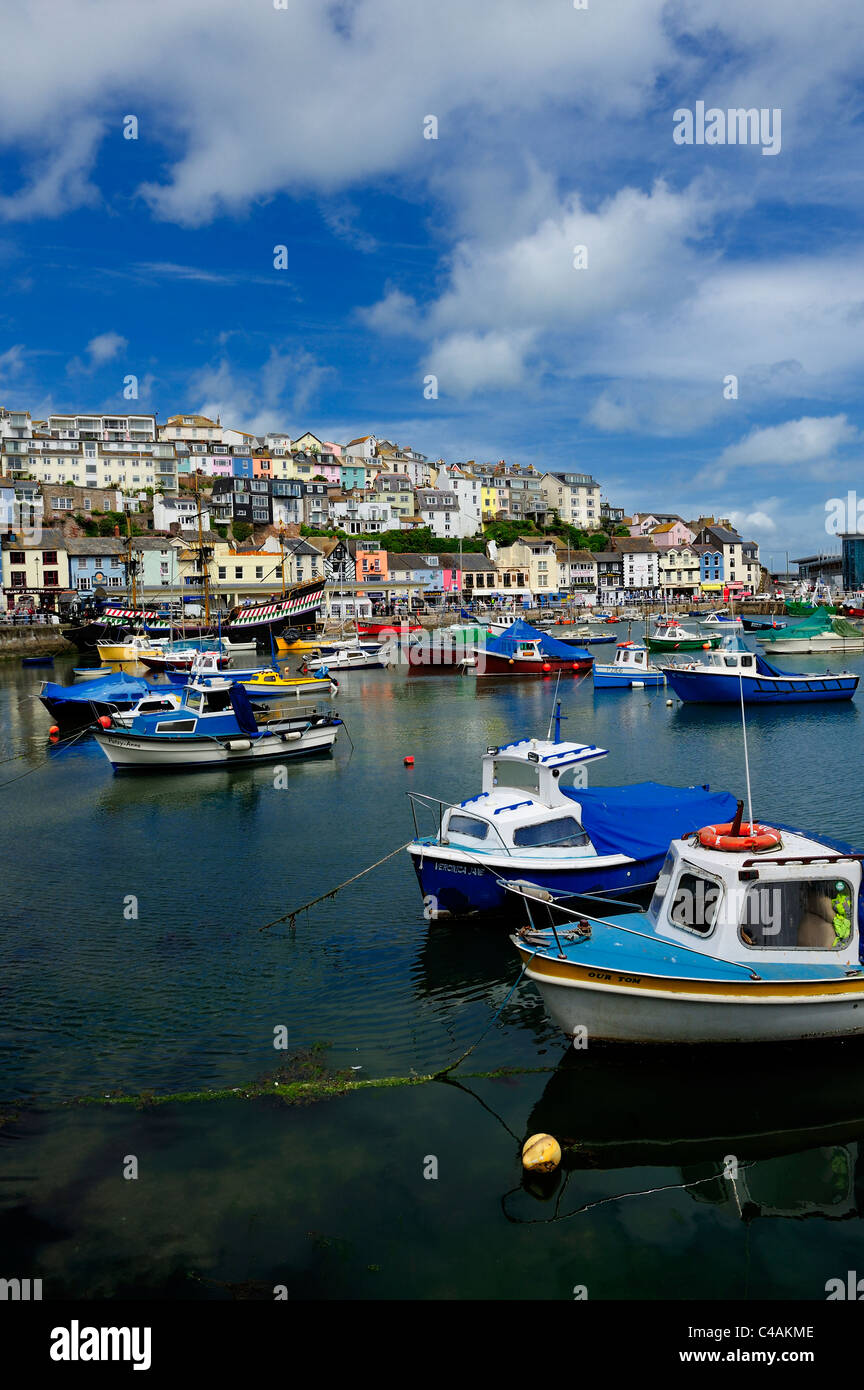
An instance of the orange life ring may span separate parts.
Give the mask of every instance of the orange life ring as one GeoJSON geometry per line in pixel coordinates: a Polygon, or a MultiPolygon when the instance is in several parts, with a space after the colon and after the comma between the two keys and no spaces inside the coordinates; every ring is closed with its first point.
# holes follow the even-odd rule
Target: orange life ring
{"type": "Polygon", "coordinates": [[[758,823],[742,823],[736,836],[731,835],[732,822],[704,827],[698,833],[699,842],[702,847],[731,852],[753,851],[762,852],[780,847],[782,842],[779,832],[758,823]]]}

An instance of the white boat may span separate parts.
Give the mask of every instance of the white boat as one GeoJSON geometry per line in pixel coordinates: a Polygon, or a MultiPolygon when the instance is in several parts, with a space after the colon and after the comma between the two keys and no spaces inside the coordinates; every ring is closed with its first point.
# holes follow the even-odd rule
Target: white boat
{"type": "Polygon", "coordinates": [[[301,672],[306,670],[324,675],[330,671],[360,668],[381,668],[384,664],[380,644],[362,646],[342,645],[322,649],[319,654],[313,653],[306,655],[300,668],[301,672]]]}
{"type": "Polygon", "coordinates": [[[662,669],[652,663],[646,647],[630,641],[617,644],[613,663],[609,664],[594,662],[593,669],[594,686],[599,689],[607,688],[658,687],[665,685],[667,679],[662,669]]]}
{"type": "Polygon", "coordinates": [[[864,1033],[864,969],[859,958],[861,857],[848,848],[796,831],[741,824],[741,803],[735,821],[672,840],[649,909],[599,917],[564,905],[529,882],[509,888],[527,909],[530,925],[513,937],[529,978],[537,985],[549,1013],[564,1033],[577,1039],[670,1044],[753,1043],[853,1036],[864,1033]]]}
{"type": "Polygon", "coordinates": [[[489,747],[482,759],[481,792],[451,806],[418,793],[410,793],[418,836],[407,846],[425,901],[433,903],[433,916],[466,916],[477,912],[500,911],[508,905],[506,883],[526,879],[556,893],[627,892],[654,885],[673,833],[682,833],[708,818],[727,819],[734,811],[736,800],[727,793],[712,793],[708,787],[672,787],[650,782],[620,787],[587,788],[587,766],[608,756],[604,748],[561,740],[556,727],[554,739],[524,739],[499,747],[489,747]],[[416,816],[435,808],[439,827],[436,835],[421,835],[416,816]]]}
{"type": "Polygon", "coordinates": [[[141,713],[126,724],[107,714],[101,717],[95,729],[95,740],[116,771],[174,770],[185,771],[215,767],[238,766],[330,751],[342,722],[336,715],[305,708],[298,709],[290,715],[272,715],[268,709],[252,703],[243,687],[226,679],[202,678],[185,687],[179,706],[167,712],[141,713]]]}

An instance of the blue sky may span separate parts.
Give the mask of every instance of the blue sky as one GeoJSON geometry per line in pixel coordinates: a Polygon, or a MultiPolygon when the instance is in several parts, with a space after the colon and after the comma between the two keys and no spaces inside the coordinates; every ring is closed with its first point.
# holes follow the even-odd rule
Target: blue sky
{"type": "Polygon", "coordinates": [[[864,8],[855,0],[792,8],[786,0],[592,0],[580,11],[568,0],[285,0],[152,0],[138,7],[72,0],[57,8],[23,0],[3,22],[7,62],[0,98],[0,403],[34,410],[121,408],[124,375],[138,376],[142,410],[218,412],[237,428],[306,430],[341,441],[372,431],[448,459],[499,459],[592,471],[612,501],[625,507],[727,515],[760,542],[765,560],[837,547],[824,528],[826,502],[861,484],[864,264],[861,240],[864,8]],[[764,156],[759,145],[676,145],[673,111],[706,107],[781,110],[781,151],[764,156]],[[288,268],[273,269],[273,246],[286,245],[288,268]],[[125,116],[137,116],[138,140],[123,139],[125,116]],[[724,378],[738,376],[738,398],[724,399],[724,378]],[[574,246],[587,247],[587,267],[573,268],[574,246]],[[438,139],[423,139],[427,116],[436,116],[438,139]],[[437,377],[438,398],[423,397],[428,375],[437,377]]]}

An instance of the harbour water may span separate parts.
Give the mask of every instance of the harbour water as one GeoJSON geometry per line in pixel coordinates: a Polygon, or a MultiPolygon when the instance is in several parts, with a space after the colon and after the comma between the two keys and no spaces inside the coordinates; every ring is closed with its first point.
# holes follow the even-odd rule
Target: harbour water
{"type": "MultiPolygon", "coordinates": [[[[0,780],[4,785],[0,1175],[0,1240],[6,1268],[44,1280],[45,1297],[271,1298],[278,1284],[292,1297],[545,1298],[600,1298],[825,1299],[825,1281],[858,1266],[864,1205],[864,1088],[857,1081],[864,1050],[854,1046],[736,1049],[718,1056],[597,1048],[568,1052],[530,983],[517,986],[517,957],[500,925],[429,923],[405,853],[289,923],[259,929],[393,851],[414,833],[407,790],[453,800],[476,792],[484,747],[548,729],[555,683],[376,670],[346,672],[334,705],[348,726],[333,757],[289,764],[277,787],[273,768],[116,778],[91,737],[50,749],[47,716],[35,698],[44,671],[0,666],[0,780]],[[323,1043],[328,1065],[363,1079],[424,1075],[455,1061],[493,1023],[451,1081],[365,1091],[301,1106],[241,1098],[122,1109],[73,1105],[80,1098],[240,1089],[285,1060],[273,1037],[284,1027],[290,1055],[323,1043]],[[575,1144],[551,1185],[524,1184],[518,1155],[525,1136],[544,1129],[575,1144]],[[138,1178],[123,1179],[128,1156],[137,1158],[138,1178]]],[[[745,792],[740,716],[735,709],[667,706],[665,690],[593,691],[591,678],[561,682],[565,735],[610,749],[591,777],[594,784],[649,780],[745,792]]],[[[752,711],[747,721],[755,813],[864,845],[861,697],[845,706],[752,711]]],[[[864,657],[783,660],[792,669],[864,669],[864,657]]],[[[61,659],[54,679],[71,679],[72,659],[61,659]]]]}

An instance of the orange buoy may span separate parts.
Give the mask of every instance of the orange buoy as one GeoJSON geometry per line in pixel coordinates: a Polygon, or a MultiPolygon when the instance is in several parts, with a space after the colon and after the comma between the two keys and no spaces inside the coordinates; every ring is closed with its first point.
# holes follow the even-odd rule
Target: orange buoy
{"type": "Polygon", "coordinates": [[[60,730],[58,725],[55,724],[49,727],[49,734],[54,735],[59,735],[60,730]]]}
{"type": "Polygon", "coordinates": [[[414,765],[414,757],[409,755],[404,757],[403,762],[406,767],[410,767],[414,765]]]}
{"type": "Polygon", "coordinates": [[[543,673],[549,673],[551,670],[551,666],[548,662],[544,662],[542,666],[543,673]]]}
{"type": "Polygon", "coordinates": [[[706,642],[704,643],[703,644],[703,650],[710,650],[710,642],[706,642]]]}
{"type": "Polygon", "coordinates": [[[749,851],[762,852],[780,847],[782,843],[780,832],[757,823],[741,823],[736,834],[731,834],[734,822],[703,827],[699,832],[698,839],[702,847],[728,852],[738,852],[749,851]]]}
{"type": "Polygon", "coordinates": [[[111,723],[111,717],[107,715],[102,715],[104,716],[99,717],[98,722],[100,726],[106,729],[110,727],[111,723]]]}

